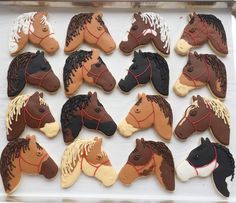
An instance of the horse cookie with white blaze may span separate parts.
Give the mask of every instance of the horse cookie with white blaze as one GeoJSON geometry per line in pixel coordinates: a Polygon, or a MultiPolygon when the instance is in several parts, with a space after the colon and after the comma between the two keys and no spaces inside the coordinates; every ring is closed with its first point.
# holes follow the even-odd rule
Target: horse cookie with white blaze
{"type": "Polygon", "coordinates": [[[139,52],[134,51],[134,57],[132,61],[133,62],[131,66],[129,67],[128,72],[124,79],[121,79],[118,84],[119,88],[124,92],[126,93],[130,92],[133,88],[137,86],[141,86],[148,83],[150,81],[151,81],[153,86],[157,92],[161,94],[161,95],[168,96],[169,92],[169,68],[167,63],[165,59],[160,55],[156,53],[146,52],[142,52],[140,49],[139,52]]]}
{"type": "Polygon", "coordinates": [[[154,173],[156,177],[160,183],[166,190],[171,191],[175,191],[175,181],[174,162],[172,154],[168,147],[162,142],[146,141],[142,138],[140,139],[136,139],[136,146],[129,156],[126,164],[124,165],[119,174],[119,179],[123,184],[129,185],[133,183],[136,179],[140,177],[144,177],[154,173]]]}
{"type": "Polygon", "coordinates": [[[114,78],[103,61],[100,56],[99,50],[97,49],[92,49],[92,51],[87,51],[81,50],[73,52],[66,60],[65,67],[64,65],[63,75],[65,94],[68,96],[73,95],[83,82],[84,81],[92,85],[97,85],[97,86],[102,88],[105,92],[111,92],[114,88],[116,84],[116,82],[114,78]]]}
{"type": "Polygon", "coordinates": [[[44,52],[37,51],[36,53],[27,52],[25,53],[20,54],[13,59],[9,66],[7,79],[8,81],[8,97],[14,97],[18,95],[23,89],[24,88],[26,83],[36,86],[37,86],[41,87],[49,92],[54,92],[58,90],[60,86],[60,82],[58,78],[54,73],[49,63],[44,56],[44,52]]]}
{"type": "MultiPolygon", "coordinates": [[[[58,171],[58,168],[56,164],[43,147],[40,146],[36,141],[35,136],[28,136],[25,138],[18,138],[8,143],[3,150],[1,155],[0,164],[0,171],[4,188],[6,193],[11,193],[15,190],[19,183],[21,178],[22,173],[34,175],[43,175],[46,179],[51,179],[55,177],[58,171]]],[[[28,189],[30,188],[28,185],[28,189]]]]}
{"type": "Polygon", "coordinates": [[[93,129],[101,132],[108,136],[112,136],[115,132],[117,128],[116,124],[111,117],[106,111],[102,104],[98,100],[96,92],[92,93],[90,92],[86,95],[80,95],[74,96],[68,99],[62,108],[61,115],[61,122],[63,137],[65,143],[69,143],[73,142],[80,132],[83,125],[89,129],[93,129]]]}
{"type": "Polygon", "coordinates": [[[139,46],[148,44],[148,43],[152,42],[156,48],[158,52],[164,55],[169,55],[170,51],[170,42],[169,29],[163,18],[158,15],[160,14],[148,12],[146,13],[142,13],[138,12],[140,13],[134,13],[134,19],[131,27],[129,32],[128,30],[126,37],[121,42],[119,46],[120,50],[126,54],[128,54],[132,52],[135,48],[139,46]]]}
{"type": "Polygon", "coordinates": [[[32,128],[38,129],[42,132],[48,137],[51,138],[57,135],[59,131],[60,127],[53,117],[47,104],[43,98],[43,93],[36,92],[33,94],[29,94],[19,95],[9,102],[6,119],[7,137],[7,141],[11,141],[19,137],[24,130],[26,125],[32,128]]]}
{"type": "Polygon", "coordinates": [[[217,143],[210,142],[210,141],[207,137],[204,141],[204,138],[201,138],[201,144],[190,152],[186,160],[182,161],[179,165],[176,166],[176,172],[177,176],[180,180],[185,182],[191,178],[198,176],[199,177],[206,177],[212,175],[213,180],[217,190],[221,194],[226,197],[230,197],[230,193],[229,189],[232,182],[234,178],[235,162],[233,157],[228,148],[224,146],[217,143]]]}
{"type": "Polygon", "coordinates": [[[186,96],[190,91],[194,89],[203,87],[207,85],[213,95],[214,96],[220,99],[224,99],[226,97],[227,85],[227,75],[226,71],[225,66],[221,60],[214,55],[208,54],[198,54],[197,52],[191,53],[191,51],[188,55],[188,61],[183,69],[182,73],[176,82],[173,89],[177,95],[182,96],[186,96]]]}
{"type": "Polygon", "coordinates": [[[172,110],[170,105],[165,99],[158,95],[145,95],[143,92],[142,94],[138,94],[138,100],[134,106],[133,106],[124,120],[118,125],[118,129],[121,134],[126,137],[130,136],[137,131],[151,127],[153,124],[155,130],[160,136],[166,140],[170,140],[172,135],[172,127],[173,119],[172,110]]]}
{"type": "Polygon", "coordinates": [[[192,96],[192,104],[186,109],[184,117],[180,120],[175,129],[175,133],[178,138],[182,139],[186,139],[195,132],[202,132],[208,129],[210,129],[215,138],[222,144],[229,145],[230,137],[230,114],[226,106],[220,100],[216,99],[210,99],[199,96],[192,96]]]}
{"type": "Polygon", "coordinates": [[[81,172],[84,172],[88,176],[94,177],[102,182],[103,185],[107,187],[113,185],[117,178],[117,174],[115,170],[111,164],[109,159],[106,153],[103,149],[102,144],[102,138],[96,138],[89,140],[85,140],[77,139],[66,148],[63,154],[61,164],[61,185],[64,189],[72,186],[80,176],[81,172]]]}
{"type": "Polygon", "coordinates": [[[97,13],[81,13],[73,16],[71,20],[70,21],[67,32],[66,40],[64,50],[67,53],[73,52],[78,46],[84,42],[86,42],[92,45],[95,45],[101,49],[106,53],[108,54],[112,52],[116,47],[116,45],[107,28],[103,20],[102,19],[103,14],[99,12],[95,12],[97,13]]]}
{"type": "Polygon", "coordinates": [[[49,15],[45,12],[28,12],[30,13],[25,13],[18,16],[16,20],[15,20],[11,29],[9,45],[9,50],[11,55],[15,55],[21,51],[26,45],[28,41],[29,41],[37,46],[42,47],[47,53],[51,54],[57,51],[59,47],[58,41],[55,37],[51,24],[47,21],[47,15],[49,15]]]}
{"type": "Polygon", "coordinates": [[[226,35],[224,27],[222,23],[217,17],[213,15],[201,14],[197,14],[194,12],[189,15],[189,22],[186,27],[185,27],[182,35],[180,39],[177,41],[175,49],[178,54],[183,55],[187,55],[190,50],[196,47],[197,47],[201,46],[207,42],[208,42],[211,48],[218,54],[224,56],[228,54],[228,50],[227,41],[226,35]]]}

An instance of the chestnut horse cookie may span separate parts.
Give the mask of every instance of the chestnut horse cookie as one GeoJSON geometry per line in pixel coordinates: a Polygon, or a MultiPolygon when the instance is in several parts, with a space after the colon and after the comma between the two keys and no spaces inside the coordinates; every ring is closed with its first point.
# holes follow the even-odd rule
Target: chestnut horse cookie
{"type": "Polygon", "coordinates": [[[210,129],[215,138],[221,143],[225,145],[229,145],[230,137],[230,114],[227,108],[220,100],[216,99],[210,99],[199,96],[192,96],[192,104],[186,109],[184,117],[180,120],[175,129],[175,133],[178,138],[182,139],[186,139],[192,134],[197,131],[198,132],[202,132],[206,130],[206,129],[210,129]]]}
{"type": "Polygon", "coordinates": [[[8,92],[7,92],[9,97],[14,97],[18,95],[23,89],[24,88],[26,83],[36,86],[42,87],[44,89],[50,92],[54,92],[58,90],[60,86],[60,82],[56,75],[54,73],[49,63],[44,56],[44,52],[37,51],[36,53],[27,52],[22,54],[20,54],[13,59],[9,66],[7,79],[8,81],[8,92]]]}
{"type": "Polygon", "coordinates": [[[226,71],[225,66],[221,60],[214,55],[206,54],[198,54],[197,52],[191,53],[191,51],[188,55],[188,59],[187,63],[183,69],[182,73],[178,79],[174,86],[174,90],[177,95],[182,96],[186,96],[190,91],[194,89],[203,87],[207,85],[213,95],[214,96],[220,99],[224,99],[226,97],[227,83],[227,75],[226,71]]]}
{"type": "Polygon", "coordinates": [[[228,54],[228,50],[227,41],[225,30],[222,23],[216,16],[212,15],[200,14],[196,14],[195,12],[189,15],[189,22],[186,27],[185,27],[182,35],[180,40],[178,40],[178,41],[175,48],[176,52],[181,55],[187,55],[188,53],[192,48],[202,46],[204,43],[208,42],[213,50],[218,54],[223,56],[228,54]]]}
{"type": "Polygon", "coordinates": [[[34,94],[20,95],[11,100],[9,104],[6,118],[7,136],[7,141],[11,141],[19,137],[24,130],[26,125],[32,128],[38,129],[42,132],[48,137],[51,138],[57,135],[60,129],[59,125],[55,120],[51,113],[49,108],[47,104],[43,98],[43,93],[35,92],[34,94]]]}
{"type": "Polygon", "coordinates": [[[219,193],[226,197],[230,197],[230,193],[229,189],[231,185],[234,178],[235,162],[233,157],[229,150],[225,147],[217,143],[212,143],[207,137],[204,141],[204,138],[201,138],[201,144],[190,152],[186,160],[182,161],[183,162],[176,166],[176,171],[178,178],[182,181],[186,181],[196,176],[201,177],[206,177],[212,175],[215,186],[219,193]]]}
{"type": "Polygon", "coordinates": [[[84,42],[86,42],[90,44],[95,45],[100,48],[106,53],[109,54],[115,49],[116,45],[107,28],[105,24],[102,19],[103,14],[99,12],[95,12],[97,13],[81,13],[73,16],[70,22],[68,27],[65,45],[64,50],[67,53],[73,52],[78,46],[84,42]]]}
{"type": "Polygon", "coordinates": [[[137,179],[137,178],[150,175],[150,174],[154,173],[156,177],[160,183],[166,190],[171,191],[175,191],[175,180],[174,163],[173,159],[172,154],[168,147],[162,142],[146,141],[142,138],[140,139],[136,139],[136,146],[129,156],[126,164],[124,165],[119,174],[119,179],[123,184],[129,185],[137,179]]]}
{"type": "Polygon", "coordinates": [[[15,55],[23,49],[26,45],[29,40],[31,43],[41,47],[48,53],[51,54],[57,51],[59,47],[58,41],[56,40],[52,27],[48,21],[47,20],[47,15],[49,15],[45,12],[28,12],[30,13],[25,13],[21,15],[15,20],[11,29],[9,45],[9,48],[10,54],[15,55]]]}
{"type": "Polygon", "coordinates": [[[97,93],[95,92],[93,93],[89,92],[88,95],[79,95],[69,98],[63,106],[61,113],[61,123],[64,141],[65,143],[69,143],[73,142],[76,137],[77,137],[81,130],[82,126],[84,126],[90,129],[94,129],[99,131],[103,133],[108,136],[112,136],[115,132],[117,128],[116,124],[111,117],[106,111],[102,104],[101,104],[97,98],[97,93]]]}
{"type": "MultiPolygon", "coordinates": [[[[39,145],[36,141],[35,136],[28,136],[25,138],[19,138],[13,141],[8,143],[3,150],[1,155],[0,164],[0,171],[4,188],[7,193],[11,193],[15,190],[19,183],[21,178],[21,174],[24,173],[34,175],[43,175],[45,178],[50,179],[56,176],[57,172],[58,172],[58,168],[56,164],[46,151],[46,150],[39,145]]],[[[28,187],[29,192],[31,187],[28,187]]]]}
{"type": "Polygon", "coordinates": [[[61,168],[61,185],[64,189],[72,186],[80,176],[81,172],[84,172],[88,176],[94,177],[102,182],[103,185],[108,187],[114,184],[117,178],[117,174],[115,170],[111,164],[109,159],[106,153],[103,149],[102,144],[102,138],[97,138],[97,137],[92,140],[83,140],[77,139],[66,148],[64,152],[62,157],[61,168]]]}
{"type": "Polygon", "coordinates": [[[170,49],[170,42],[169,29],[162,17],[161,17],[156,13],[146,12],[148,13],[139,13],[141,12],[133,14],[134,19],[131,26],[130,31],[128,31],[125,38],[121,42],[119,46],[120,50],[126,54],[128,54],[132,52],[136,47],[143,45],[145,45],[151,42],[153,43],[159,53],[163,55],[169,55],[170,49]]]}
{"type": "Polygon", "coordinates": [[[165,99],[158,95],[146,95],[143,93],[138,95],[138,100],[134,106],[133,106],[124,120],[118,125],[118,129],[121,134],[126,137],[130,136],[137,131],[148,128],[154,125],[155,130],[160,136],[166,140],[170,140],[172,135],[172,127],[173,119],[172,110],[170,105],[165,99]]]}
{"type": "Polygon", "coordinates": [[[86,51],[82,50],[73,52],[66,60],[65,67],[64,65],[63,75],[65,94],[68,96],[73,95],[83,82],[84,81],[92,85],[96,85],[100,87],[106,92],[111,92],[115,86],[116,85],[116,81],[99,55],[99,50],[95,49],[92,49],[92,51],[86,51]]]}
{"type": "Polygon", "coordinates": [[[132,61],[133,62],[131,66],[129,67],[128,72],[124,79],[121,79],[118,84],[120,89],[124,92],[126,93],[130,92],[133,88],[137,86],[141,86],[151,81],[153,86],[154,87],[156,91],[165,96],[168,96],[169,92],[169,70],[168,65],[165,59],[160,55],[156,53],[146,52],[142,52],[140,49],[139,52],[134,51],[134,57],[132,61]]]}

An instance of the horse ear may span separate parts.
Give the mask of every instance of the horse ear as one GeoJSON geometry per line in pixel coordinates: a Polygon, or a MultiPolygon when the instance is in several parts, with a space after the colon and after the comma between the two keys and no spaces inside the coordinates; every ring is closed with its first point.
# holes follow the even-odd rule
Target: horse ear
{"type": "Polygon", "coordinates": [[[138,12],[140,13],[134,13],[133,17],[137,20],[137,19],[140,15],[142,13],[138,12]]]}
{"type": "Polygon", "coordinates": [[[88,96],[92,96],[92,92],[90,90],[88,93],[88,96]]]}
{"type": "Polygon", "coordinates": [[[141,140],[140,139],[136,139],[136,146],[140,144],[141,142],[141,140]]]}
{"type": "Polygon", "coordinates": [[[196,101],[197,99],[197,97],[196,96],[192,96],[192,102],[196,101]]]}
{"type": "Polygon", "coordinates": [[[199,106],[203,105],[204,103],[205,105],[204,99],[199,95],[197,95],[197,98],[199,106]]]}
{"type": "Polygon", "coordinates": [[[140,54],[136,51],[134,51],[134,58],[138,57],[139,55],[140,54]]]}
{"type": "Polygon", "coordinates": [[[201,144],[204,144],[205,142],[204,138],[202,136],[201,138],[201,144]]]}
{"type": "Polygon", "coordinates": [[[97,99],[97,92],[94,92],[92,95],[93,97],[97,99]]]}
{"type": "Polygon", "coordinates": [[[97,11],[97,13],[96,11],[94,15],[95,17],[100,16],[102,19],[103,14],[104,13],[97,11]]]}
{"type": "Polygon", "coordinates": [[[102,138],[97,138],[96,143],[95,144],[100,147],[101,147],[102,143],[102,138]]]}
{"type": "Polygon", "coordinates": [[[141,99],[142,98],[142,94],[140,93],[138,93],[138,99],[141,99]]]}
{"type": "Polygon", "coordinates": [[[211,144],[211,140],[210,142],[209,138],[206,138],[206,143],[211,144]]]}
{"type": "Polygon", "coordinates": [[[194,52],[194,56],[199,56],[199,55],[195,50],[194,52]]]}
{"type": "Polygon", "coordinates": [[[141,138],[141,142],[145,142],[144,138],[141,138]]]}
{"type": "Polygon", "coordinates": [[[35,135],[31,135],[33,136],[29,136],[29,147],[31,148],[35,147],[36,143],[36,139],[35,135]]]}
{"type": "Polygon", "coordinates": [[[39,95],[39,97],[43,98],[44,94],[43,96],[43,92],[40,92],[39,95]]]}
{"type": "Polygon", "coordinates": [[[99,57],[100,53],[99,49],[97,49],[93,48],[92,50],[92,54],[95,59],[97,59],[99,57]]]}
{"type": "Polygon", "coordinates": [[[42,12],[38,12],[40,13],[44,16],[48,16],[48,12],[44,11],[42,12]]]}

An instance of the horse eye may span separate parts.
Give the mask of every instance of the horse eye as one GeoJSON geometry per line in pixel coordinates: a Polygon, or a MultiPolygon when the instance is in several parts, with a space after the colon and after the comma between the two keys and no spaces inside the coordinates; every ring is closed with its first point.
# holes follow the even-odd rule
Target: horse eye
{"type": "Polygon", "coordinates": [[[196,30],[196,28],[193,28],[189,29],[190,34],[191,33],[194,33],[196,30]]]}
{"type": "Polygon", "coordinates": [[[45,109],[43,108],[39,108],[39,112],[42,113],[46,112],[45,111],[45,109]]]}
{"type": "Polygon", "coordinates": [[[140,109],[138,108],[136,108],[135,111],[135,113],[140,113],[140,109]]]}
{"type": "Polygon", "coordinates": [[[98,69],[101,65],[100,63],[96,63],[95,65],[98,69]]]}
{"type": "Polygon", "coordinates": [[[132,67],[132,70],[136,70],[137,68],[134,64],[132,67]]]}
{"type": "Polygon", "coordinates": [[[187,70],[188,72],[192,72],[193,71],[193,67],[191,66],[189,66],[187,70]]]}
{"type": "Polygon", "coordinates": [[[197,111],[196,110],[192,110],[190,113],[190,116],[196,116],[197,115],[197,111]]]}
{"type": "Polygon", "coordinates": [[[97,107],[96,109],[95,107],[95,112],[98,113],[102,112],[101,111],[101,109],[97,107]]]}
{"type": "Polygon", "coordinates": [[[136,155],[132,158],[136,161],[140,159],[140,155],[136,155]]]}
{"type": "Polygon", "coordinates": [[[38,157],[42,156],[42,152],[41,151],[37,151],[36,154],[38,157]]]}
{"type": "Polygon", "coordinates": [[[100,154],[96,156],[97,161],[98,160],[101,160],[102,158],[102,154],[101,156],[100,154]]]}
{"type": "Polygon", "coordinates": [[[48,68],[45,66],[41,66],[41,70],[46,70],[48,68]]]}
{"type": "Polygon", "coordinates": [[[133,25],[131,29],[132,30],[137,30],[138,29],[138,25],[133,25]]]}
{"type": "Polygon", "coordinates": [[[195,160],[198,160],[199,159],[199,155],[197,153],[194,157],[195,160]]]}
{"type": "Polygon", "coordinates": [[[48,28],[47,27],[43,27],[42,30],[43,32],[47,32],[48,30],[48,28]]]}
{"type": "Polygon", "coordinates": [[[102,26],[98,26],[97,29],[97,30],[101,31],[102,30],[102,26]]]}

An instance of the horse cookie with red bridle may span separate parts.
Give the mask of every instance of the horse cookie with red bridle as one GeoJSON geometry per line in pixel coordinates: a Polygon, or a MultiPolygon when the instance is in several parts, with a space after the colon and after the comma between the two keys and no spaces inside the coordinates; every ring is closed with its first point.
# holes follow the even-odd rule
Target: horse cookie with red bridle
{"type": "Polygon", "coordinates": [[[18,16],[16,20],[15,20],[11,29],[9,43],[9,50],[11,55],[15,55],[17,54],[26,46],[27,42],[30,42],[35,45],[43,48],[47,53],[51,54],[57,51],[59,47],[59,45],[54,33],[54,32],[50,23],[48,22],[47,17],[48,14],[45,12],[28,12],[30,13],[25,13],[18,16]]]}

